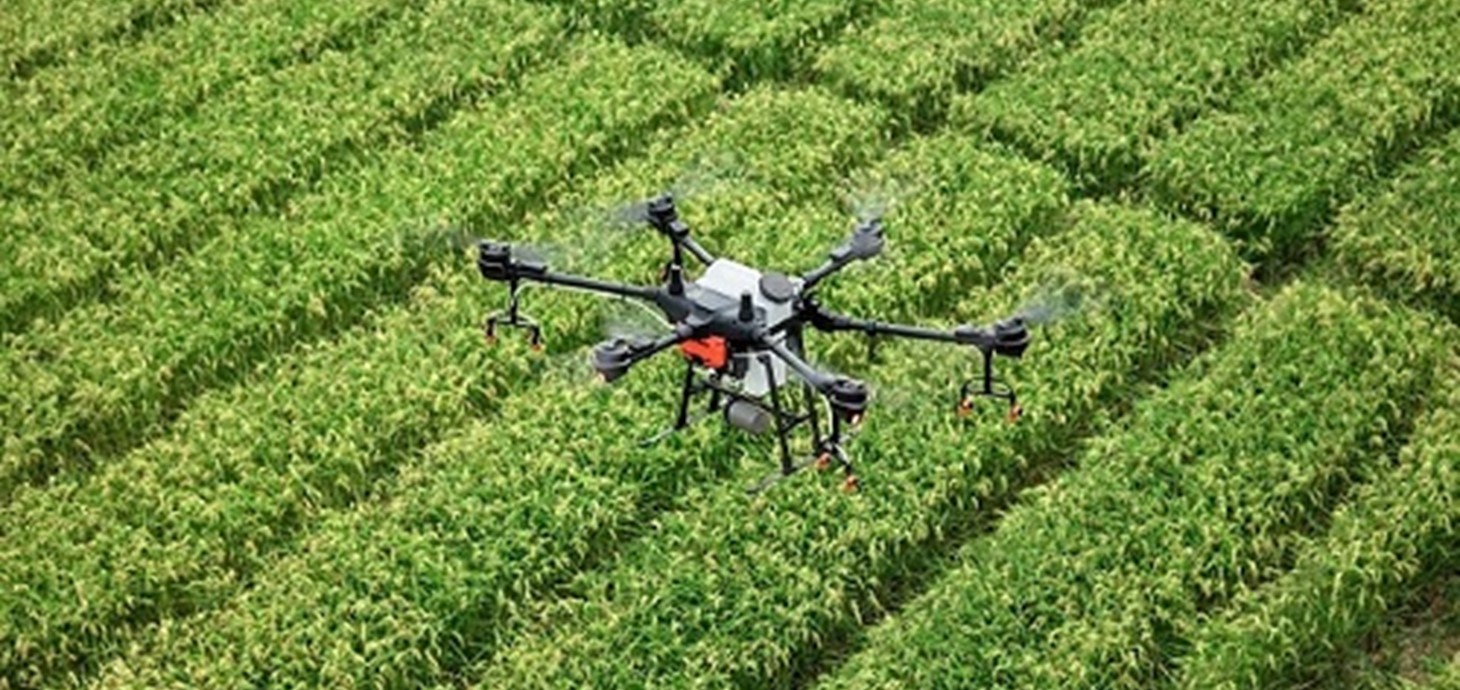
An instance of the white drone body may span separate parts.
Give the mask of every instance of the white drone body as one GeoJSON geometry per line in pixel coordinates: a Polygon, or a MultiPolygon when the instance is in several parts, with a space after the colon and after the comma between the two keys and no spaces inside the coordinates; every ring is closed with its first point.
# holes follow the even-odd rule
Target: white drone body
{"type": "MultiPolygon", "coordinates": [[[[694,284],[697,288],[723,296],[727,303],[738,302],[742,293],[750,293],[755,311],[764,313],[763,322],[771,325],[792,317],[795,304],[794,297],[799,293],[802,282],[799,278],[788,278],[793,290],[790,299],[765,288],[765,274],[746,265],[724,258],[716,258],[694,284]]],[[[742,394],[753,397],[762,397],[771,391],[773,377],[775,387],[785,386],[787,377],[787,365],[779,358],[768,356],[764,350],[752,350],[729,355],[737,362],[729,371],[742,372],[738,377],[726,376],[738,381],[742,394]],[[771,364],[769,378],[763,358],[771,364]]],[[[782,332],[770,337],[771,342],[785,343],[786,334],[782,332]]]]}

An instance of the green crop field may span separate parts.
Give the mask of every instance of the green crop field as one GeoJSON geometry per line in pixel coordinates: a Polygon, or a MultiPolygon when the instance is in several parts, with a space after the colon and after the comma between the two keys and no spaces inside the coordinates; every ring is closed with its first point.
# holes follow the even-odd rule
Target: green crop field
{"type": "Polygon", "coordinates": [[[0,688],[1056,688],[1198,690],[1460,688],[1460,56],[1457,0],[347,0],[13,0],[0,21],[0,688]],[[648,316],[577,291],[525,290],[524,310],[544,325],[543,348],[513,330],[487,343],[482,318],[506,306],[507,287],[482,280],[468,236],[530,243],[563,270],[638,283],[659,281],[669,243],[622,222],[624,206],[668,190],[710,253],[796,276],[816,267],[869,208],[885,212],[887,251],[818,287],[824,305],[860,316],[939,327],[990,323],[1024,308],[1044,315],[1023,358],[997,360],[1024,410],[957,405],[959,384],[983,374],[976,349],[880,337],[874,358],[860,334],[808,336],[812,363],[868,381],[874,404],[848,444],[860,484],[808,468],[752,496],[744,489],[779,466],[776,442],[710,419],[650,446],[639,443],[672,422],[685,366],[676,352],[649,359],[610,386],[590,376],[589,347],[648,316]]]}

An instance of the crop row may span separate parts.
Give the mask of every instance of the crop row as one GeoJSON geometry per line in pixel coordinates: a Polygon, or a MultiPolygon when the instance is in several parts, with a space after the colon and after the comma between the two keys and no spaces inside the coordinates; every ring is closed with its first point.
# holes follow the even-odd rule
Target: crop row
{"type": "Polygon", "coordinates": [[[778,3],[773,9],[753,0],[590,0],[583,2],[548,1],[569,8],[574,20],[639,40],[653,40],[696,56],[733,88],[761,80],[795,78],[797,69],[804,68],[819,47],[839,34],[847,24],[867,12],[876,0],[802,0],[792,3],[778,3]]]}
{"type": "Polygon", "coordinates": [[[1449,47],[1450,39],[1460,31],[1460,5],[1444,0],[1378,0],[1365,3],[1364,13],[1330,33],[1296,60],[1268,73],[1230,101],[1229,111],[1200,118],[1152,152],[1146,174],[1152,192],[1164,203],[1210,219],[1249,246],[1254,255],[1287,254],[1304,249],[1321,220],[1437,128],[1454,122],[1460,102],[1460,58],[1449,47]]]}
{"type": "Polygon", "coordinates": [[[1455,219],[1460,216],[1460,130],[1456,130],[1398,173],[1385,187],[1343,208],[1329,235],[1331,249],[1341,263],[1390,295],[1415,297],[1460,322],[1460,237],[1455,232],[1455,219]]]}
{"type": "Polygon", "coordinates": [[[105,46],[16,86],[0,116],[0,141],[5,142],[0,161],[0,194],[37,197],[55,172],[80,169],[110,148],[133,141],[158,128],[207,98],[219,98],[238,80],[320,54],[323,49],[369,38],[370,29],[391,20],[402,10],[406,0],[354,0],[347,2],[316,3],[297,0],[265,0],[220,8],[165,31],[151,33],[135,43],[105,46]]]}
{"type": "MultiPolygon", "coordinates": [[[[360,315],[372,296],[395,290],[420,274],[421,251],[409,241],[409,228],[452,206],[437,185],[452,179],[493,195],[479,202],[494,211],[510,211],[560,173],[558,166],[583,161],[614,123],[643,125],[664,106],[664,100],[645,100],[640,110],[616,100],[580,112],[558,99],[579,93],[572,84],[551,84],[549,72],[538,73],[532,89],[449,125],[455,128],[417,149],[402,147],[371,153],[361,175],[343,174],[294,204],[288,213],[218,221],[217,236],[196,254],[157,272],[132,274],[120,279],[109,302],[92,304],[14,337],[0,362],[6,392],[0,394],[0,414],[7,422],[4,462],[0,466],[0,498],[22,482],[43,480],[65,465],[106,456],[157,430],[188,394],[245,371],[263,355],[348,319],[335,312],[360,315]],[[539,140],[539,123],[558,123],[559,138],[539,140]],[[479,143],[458,151],[466,140],[479,143]]],[[[501,29],[516,25],[527,33],[489,43],[511,54],[541,43],[541,23],[520,15],[501,29]]],[[[500,0],[491,0],[495,16],[512,17],[500,0]]],[[[456,65],[468,71],[489,66],[465,62],[456,65]]],[[[423,80],[437,71],[420,66],[423,80]]]]}
{"type": "Polygon", "coordinates": [[[183,18],[212,2],[203,0],[12,0],[0,17],[0,80],[23,78],[35,71],[97,41],[120,37],[183,18]]]}
{"type": "Polygon", "coordinates": [[[1434,334],[1434,323],[1376,301],[1300,282],[1242,320],[1230,342],[1201,360],[1168,388],[1141,402],[1119,432],[1098,438],[1079,458],[1077,468],[1027,495],[1004,517],[997,532],[970,545],[951,574],[884,629],[838,673],[830,687],[918,686],[1151,687],[1162,681],[1174,651],[1183,649],[1202,613],[1279,574],[1349,482],[1380,472],[1388,444],[1412,421],[1405,418],[1428,395],[1433,377],[1452,340],[1434,334]]]}
{"type": "Polygon", "coordinates": [[[40,315],[52,315],[79,300],[106,290],[110,280],[139,264],[146,266],[201,244],[234,221],[234,215],[279,209],[287,198],[326,174],[348,168],[397,135],[430,126],[460,101],[482,90],[500,88],[525,68],[558,50],[562,42],[559,18],[546,9],[514,0],[434,0],[421,10],[389,23],[374,43],[349,51],[327,51],[313,61],[266,74],[230,90],[226,98],[205,102],[192,116],[147,139],[113,152],[97,170],[68,176],[42,198],[10,208],[17,245],[1,259],[0,327],[13,330],[40,315]]]}
{"type": "MultiPolygon", "coordinates": [[[[153,675],[268,678],[270,683],[336,686],[362,684],[415,686],[461,664],[471,646],[498,634],[494,620],[513,593],[550,580],[631,527],[647,506],[645,486],[661,486],[652,495],[673,496],[678,490],[662,483],[687,481],[713,471],[715,463],[694,459],[688,468],[664,447],[644,457],[631,452],[639,438],[630,433],[611,435],[617,445],[588,454],[602,424],[630,429],[647,418],[668,421],[668,403],[650,410],[615,393],[614,415],[584,412],[606,401],[604,392],[592,393],[587,378],[568,377],[537,389],[517,380],[495,403],[512,422],[493,421],[435,447],[405,471],[387,501],[368,503],[324,519],[294,555],[272,565],[235,605],[162,645],[153,657],[125,661],[105,685],[135,674],[132,684],[159,682],[153,675]],[[607,482],[588,465],[613,468],[635,481],[607,482]],[[340,635],[341,615],[359,625],[350,635],[340,635]],[[371,651],[361,656],[350,651],[363,641],[371,651]]],[[[816,189],[828,190],[832,173],[874,153],[881,117],[876,111],[811,91],[785,92],[755,90],[689,133],[665,137],[643,156],[606,171],[574,196],[578,201],[645,195],[693,158],[737,149],[741,157],[738,179],[693,197],[684,216],[712,252],[759,243],[761,227],[777,227],[785,209],[816,189]]],[[[432,328],[419,327],[421,316],[404,315],[381,326],[382,337],[429,341],[449,336],[438,329],[469,333],[501,289],[481,290],[468,264],[442,279],[438,307],[456,319],[455,325],[432,316],[432,328]]],[[[533,293],[527,307],[547,325],[556,350],[558,329],[569,329],[569,350],[584,339],[585,297],[552,292],[533,293]]],[[[653,233],[633,247],[594,248],[609,255],[623,279],[654,275],[668,248],[653,233]]],[[[576,224],[572,200],[534,219],[526,235],[596,245],[594,223],[576,224]]],[[[513,359],[484,366],[553,374],[562,361],[527,368],[519,349],[513,359]]],[[[430,358],[419,366],[456,367],[430,358]]],[[[395,374],[409,381],[413,371],[404,368],[395,374]]]]}
{"type": "Polygon", "coordinates": [[[1257,2],[1160,0],[1119,6],[1087,24],[1073,50],[1043,52],[1011,78],[992,83],[984,92],[954,100],[952,120],[1013,143],[1043,160],[1058,161],[1083,188],[1104,188],[1131,183],[1154,143],[1170,136],[1178,127],[1204,111],[1221,107],[1254,75],[1267,71],[1345,18],[1353,0],[1262,0],[1257,2]]]}
{"type": "Polygon", "coordinates": [[[1460,410],[1460,373],[1452,370],[1440,378],[1443,392],[1435,396],[1433,410],[1417,419],[1413,439],[1400,453],[1398,465],[1383,469],[1336,512],[1326,536],[1303,549],[1292,569],[1275,581],[1239,597],[1227,611],[1195,629],[1190,641],[1191,651],[1178,662],[1181,687],[1213,689],[1277,686],[1330,650],[1350,649],[1384,617],[1386,610],[1428,578],[1460,569],[1460,410]]]}
{"type": "MultiPolygon", "coordinates": [[[[472,325],[482,314],[449,309],[427,290],[410,318],[397,318],[401,333],[365,334],[288,359],[257,382],[195,399],[167,436],[84,476],[17,493],[0,514],[5,537],[0,553],[6,597],[0,603],[0,667],[6,676],[28,678],[78,663],[123,635],[129,624],[208,605],[227,595],[245,575],[258,569],[321,509],[354,501],[414,448],[493,401],[523,371],[524,363],[486,365],[472,325]]],[[[707,74],[658,50],[584,42],[559,65],[526,78],[518,90],[451,120],[410,157],[358,179],[360,196],[347,196],[345,180],[318,214],[262,228],[214,259],[223,276],[198,273],[199,284],[153,284],[199,311],[170,313],[172,330],[218,336],[201,328],[210,312],[250,324],[254,347],[269,347],[269,338],[299,317],[323,329],[328,315],[310,312],[310,289],[332,289],[337,303],[409,293],[409,265],[421,274],[432,257],[421,246],[388,240],[419,217],[441,213],[450,218],[482,212],[486,218],[518,184],[545,188],[544,179],[598,153],[645,140],[648,128],[704,110],[716,84],[707,74]],[[255,273],[225,257],[257,261],[255,273]],[[309,283],[323,274],[339,285],[309,283]]],[[[129,347],[166,347],[167,340],[134,340],[129,347]]],[[[224,359],[236,356],[219,340],[212,345],[224,359]]],[[[139,380],[156,373],[144,367],[130,374],[139,380]]]]}
{"type": "MultiPolygon", "coordinates": [[[[1071,226],[1049,238],[1035,241],[997,288],[972,292],[948,310],[948,318],[990,318],[1009,313],[1040,282],[1074,274],[1082,287],[1101,286],[1104,306],[1042,331],[1018,366],[1003,365],[1026,396],[1026,416],[1017,425],[1003,423],[1003,410],[982,409],[966,424],[952,413],[958,375],[974,375],[977,358],[942,349],[886,346],[888,364],[872,369],[874,392],[879,381],[908,390],[901,404],[875,407],[851,448],[859,459],[864,490],[846,498],[815,476],[797,476],[776,485],[760,499],[748,502],[743,487],[769,470],[764,460],[743,468],[732,480],[695,490],[682,500],[686,508],[659,518],[653,531],[618,558],[613,567],[587,573],[571,585],[572,598],[546,612],[542,630],[503,651],[474,679],[479,687],[531,687],[715,685],[777,687],[818,664],[818,657],[876,614],[899,587],[915,586],[939,551],[1032,471],[1067,451],[1082,431],[1133,392],[1138,383],[1207,340],[1241,302],[1242,266],[1220,237],[1192,223],[1165,220],[1151,212],[1081,203],[1071,210],[1071,226]]],[[[866,285],[889,304],[900,298],[911,276],[866,285]]]]}
{"type": "Polygon", "coordinates": [[[852,95],[878,100],[909,122],[928,122],[936,118],[953,94],[976,87],[1009,70],[1050,41],[1073,34],[1093,8],[1118,0],[1039,0],[1031,2],[994,3],[957,0],[884,0],[871,20],[859,24],[817,57],[814,65],[820,79],[852,95]]]}

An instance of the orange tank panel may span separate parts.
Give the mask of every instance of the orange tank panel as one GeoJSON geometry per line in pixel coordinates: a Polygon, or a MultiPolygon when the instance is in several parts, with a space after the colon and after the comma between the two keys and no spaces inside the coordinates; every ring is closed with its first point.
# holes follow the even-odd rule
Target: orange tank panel
{"type": "Polygon", "coordinates": [[[686,357],[712,369],[721,369],[725,367],[728,361],[728,349],[724,338],[719,336],[713,336],[705,338],[692,340],[682,343],[680,347],[686,357]]]}

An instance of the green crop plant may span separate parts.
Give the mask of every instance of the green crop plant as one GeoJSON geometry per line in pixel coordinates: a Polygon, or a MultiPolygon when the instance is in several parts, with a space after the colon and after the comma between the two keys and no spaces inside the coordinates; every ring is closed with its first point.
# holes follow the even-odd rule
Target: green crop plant
{"type": "Polygon", "coordinates": [[[11,0],[0,18],[0,80],[24,79],[40,68],[56,62],[71,54],[90,48],[94,43],[123,38],[131,33],[142,32],[185,18],[207,4],[206,0],[88,0],[84,2],[53,0],[11,0]]]}
{"type": "Polygon", "coordinates": [[[1280,574],[1346,484],[1378,473],[1387,448],[1408,424],[1407,415],[1431,393],[1431,382],[1454,339],[1414,312],[1318,286],[1298,283],[1243,317],[1229,341],[1192,364],[1173,384],[1140,402],[1119,429],[1090,443],[1073,470],[1023,495],[990,536],[972,541],[950,573],[889,624],[873,633],[867,647],[838,672],[827,687],[952,687],[1006,685],[1037,687],[1145,688],[1160,684],[1174,650],[1183,649],[1200,614],[1280,574]]]}
{"type": "Polygon", "coordinates": [[[1395,157],[1420,144],[1429,133],[1454,123],[1460,101],[1460,58],[1448,47],[1460,30],[1460,5],[1446,0],[1381,0],[1365,3],[1365,11],[1310,47],[1295,60],[1263,76],[1234,98],[1225,112],[1201,118],[1156,149],[1143,176],[1150,192],[1166,205],[1208,218],[1243,243],[1249,255],[1278,259],[1311,251],[1307,246],[1329,214],[1387,170],[1395,157]]]}
{"type": "MultiPolygon", "coordinates": [[[[576,68],[585,81],[559,81],[560,73],[549,69],[534,73],[526,88],[450,123],[416,148],[398,148],[377,157],[362,173],[330,180],[283,216],[261,215],[228,223],[213,242],[162,271],[129,276],[121,281],[111,302],[86,306],[55,322],[16,336],[0,361],[0,413],[8,428],[0,471],[0,501],[22,483],[42,481],[69,465],[100,459],[149,435],[168,420],[189,393],[244,372],[269,352],[351,321],[371,303],[398,293],[420,275],[424,253],[403,228],[472,203],[504,212],[519,207],[559,172],[558,166],[588,159],[615,143],[606,133],[624,136],[649,127],[681,103],[707,95],[713,84],[688,72],[666,74],[666,80],[683,74],[687,86],[669,89],[670,81],[649,81],[670,99],[647,99],[620,86],[630,65],[654,65],[652,52],[639,62],[625,55],[600,67],[584,65],[580,52],[576,68]],[[441,184],[454,179],[486,197],[451,199],[441,195],[460,192],[441,184]],[[560,136],[543,140],[534,125],[552,121],[560,136]],[[577,98],[601,98],[586,109],[575,104],[577,98]]],[[[513,52],[538,39],[527,35],[521,45],[504,40],[496,45],[513,52]]]]}
{"type": "MultiPolygon", "coordinates": [[[[954,415],[948,376],[960,358],[937,351],[887,345],[889,363],[872,370],[875,377],[912,388],[895,408],[874,409],[856,443],[866,489],[852,498],[829,492],[830,483],[797,476],[752,502],[745,497],[744,484],[767,470],[763,462],[744,468],[730,480],[697,489],[683,500],[687,507],[658,519],[650,536],[628,548],[611,567],[584,574],[570,589],[572,598],[546,613],[547,627],[505,650],[478,672],[476,687],[543,687],[710,684],[764,687],[781,685],[876,612],[892,589],[918,577],[945,541],[967,527],[987,503],[1005,497],[1038,463],[1054,461],[1105,408],[1117,406],[1139,383],[1209,338],[1242,302],[1242,266],[1225,242],[1202,227],[1139,210],[1082,204],[1072,211],[1071,227],[1046,240],[1036,240],[1004,282],[992,290],[975,290],[952,310],[952,319],[985,318],[1015,307],[1031,284],[1072,271],[1104,289],[1106,305],[1053,327],[1036,340],[1013,375],[1028,395],[1026,418],[1017,425],[987,420],[969,425],[954,415]]],[[[906,289],[906,276],[866,286],[892,301],[906,289]]]]}
{"type": "MultiPolygon", "coordinates": [[[[194,608],[232,587],[233,571],[250,571],[314,509],[351,501],[389,468],[387,464],[438,431],[437,425],[463,421],[472,408],[466,386],[506,387],[521,368],[497,367],[486,381],[464,364],[482,344],[472,325],[482,314],[476,314],[416,315],[429,339],[358,337],[335,352],[326,348],[285,363],[265,381],[194,402],[169,436],[103,467],[94,481],[66,480],[43,491],[20,492],[2,514],[0,524],[33,526],[7,543],[0,578],[28,594],[0,601],[0,638],[16,642],[0,646],[0,669],[52,668],[116,635],[115,622],[146,613],[194,608]],[[418,360],[432,353],[464,361],[423,374],[418,360]]],[[[612,131],[620,137],[703,99],[714,83],[704,72],[663,53],[589,42],[575,49],[564,64],[524,83],[515,103],[518,118],[539,114],[553,121],[559,135],[542,138],[543,129],[519,131],[521,121],[490,107],[463,116],[439,131],[446,148],[419,151],[417,174],[421,186],[457,197],[436,199],[468,212],[470,203],[486,207],[498,200],[476,196],[487,173],[499,176],[498,188],[523,181],[534,170],[549,169],[612,131]],[[495,156],[496,167],[489,170],[473,163],[480,156],[495,156]],[[511,150],[520,168],[508,167],[500,150],[511,150]]],[[[285,324],[278,315],[309,310],[310,285],[304,285],[295,305],[272,306],[265,298],[279,299],[283,272],[304,280],[318,278],[311,270],[290,271],[269,262],[270,251],[295,261],[310,231],[320,267],[353,267],[359,273],[330,276],[349,285],[340,291],[347,298],[372,280],[370,262],[383,269],[386,255],[364,252],[382,244],[357,246],[322,214],[306,225],[280,224],[271,236],[255,235],[257,253],[223,273],[238,286],[254,286],[210,301],[227,323],[250,322],[262,333],[277,333],[285,324]]],[[[182,309],[169,313],[171,330],[205,335],[199,316],[182,309]]],[[[387,215],[347,215],[363,232],[394,233],[387,215]]],[[[235,356],[221,337],[196,352],[235,356]]],[[[131,347],[164,347],[168,340],[134,340],[131,347]]],[[[156,362],[133,371],[137,379],[156,374],[156,362]]],[[[195,300],[198,294],[185,283],[170,288],[195,300]]],[[[407,180],[388,176],[383,179],[402,192],[407,180]]],[[[380,196],[389,211],[403,197],[380,196]]],[[[269,338],[259,334],[253,345],[268,348],[269,338]]],[[[146,419],[149,409],[140,407],[132,419],[146,419]]],[[[436,256],[449,256],[450,244],[442,244],[436,256]]],[[[106,375],[80,387],[105,385],[106,375]]],[[[396,292],[410,289],[405,281],[392,284],[396,292]]],[[[430,254],[396,259],[423,262],[430,254]]],[[[73,410],[61,397],[56,409],[73,410]]]]}
{"type": "Polygon", "coordinates": [[[841,39],[820,53],[813,64],[820,79],[854,96],[881,101],[889,110],[904,117],[906,124],[926,124],[941,117],[941,112],[954,94],[979,87],[1011,70],[1054,38],[1074,34],[1093,8],[1119,0],[1038,0],[1031,2],[999,2],[991,0],[885,0],[879,3],[873,17],[847,31],[841,39]]]}
{"type": "Polygon", "coordinates": [[[1394,180],[1343,208],[1328,234],[1331,250],[1342,266],[1388,295],[1415,300],[1440,311],[1460,323],[1460,236],[1456,232],[1455,219],[1460,217],[1460,131],[1454,131],[1399,172],[1394,180]]]}
{"type": "Polygon", "coordinates": [[[1453,574],[1460,565],[1460,371],[1453,368],[1440,378],[1442,389],[1429,412],[1418,417],[1412,441],[1401,451],[1397,465],[1385,467],[1336,511],[1326,535],[1302,550],[1292,568],[1274,581],[1238,597],[1231,606],[1197,627],[1189,640],[1191,651],[1175,663],[1182,688],[1221,690],[1230,688],[1271,687],[1295,681],[1301,669],[1334,650],[1353,649],[1401,598],[1438,574],[1453,574]]]}
{"type": "Polygon", "coordinates": [[[269,73],[230,90],[228,98],[204,102],[190,117],[106,157],[96,171],[72,170],[41,199],[8,209],[15,246],[0,258],[0,330],[19,330],[40,316],[54,316],[77,302],[106,293],[112,280],[128,271],[160,263],[199,245],[248,213],[278,211],[291,196],[316,184],[319,178],[348,169],[415,129],[429,126],[474,93],[499,89],[562,48],[561,20],[549,10],[515,0],[437,0],[389,25],[371,45],[348,51],[327,51],[314,60],[269,73]]]}
{"type": "Polygon", "coordinates": [[[1255,75],[1268,71],[1344,19],[1353,0],[1247,0],[1159,0],[1118,6],[1090,21],[1081,31],[1078,43],[1068,52],[1044,52],[1010,78],[992,83],[984,92],[954,99],[952,120],[975,131],[1014,143],[1041,160],[1058,161],[1083,188],[1104,190],[1132,183],[1154,145],[1202,112],[1222,107],[1255,75]]]}
{"type": "Polygon", "coordinates": [[[44,76],[19,83],[6,109],[0,109],[0,140],[7,143],[0,152],[0,195],[39,197],[55,172],[84,168],[84,160],[157,131],[204,100],[224,98],[229,87],[253,75],[317,56],[321,51],[368,41],[374,31],[404,12],[405,0],[356,0],[322,3],[305,0],[266,0],[222,7],[165,30],[146,34],[137,43],[105,45],[75,60],[49,69],[44,76]]]}
{"type": "MultiPolygon", "coordinates": [[[[273,564],[254,587],[215,619],[176,638],[157,640],[154,653],[111,667],[108,683],[149,686],[163,676],[196,672],[226,678],[268,674],[280,682],[333,685],[364,681],[410,688],[464,662],[465,644],[486,644],[503,633],[495,623],[514,614],[521,598],[610,546],[621,532],[632,530],[643,512],[708,476],[718,463],[678,445],[637,453],[637,440],[667,418],[666,407],[645,405],[652,389],[666,390],[678,373],[653,378],[647,377],[610,397],[589,391],[586,378],[554,378],[542,388],[503,390],[496,419],[438,444],[404,471],[389,500],[330,516],[292,556],[273,564]],[[365,658],[351,657],[352,639],[334,636],[335,620],[347,609],[379,645],[365,658]],[[398,554],[391,562],[416,564],[404,572],[379,572],[379,546],[398,554]],[[609,441],[590,431],[605,424],[626,430],[609,441]],[[449,630],[470,629],[470,640],[449,640],[449,630]],[[362,585],[342,592],[338,578],[362,585]],[[462,541],[466,534],[482,534],[482,539],[462,541]],[[480,528],[495,525],[489,538],[480,528]],[[600,414],[607,402],[613,415],[600,414]]],[[[686,219],[705,222],[700,235],[718,250],[757,242],[753,227],[774,224],[799,194],[829,187],[834,171],[872,154],[880,127],[881,113],[813,91],[755,90],[693,132],[663,139],[663,146],[608,171],[578,193],[587,199],[646,193],[645,181],[665,174],[665,165],[734,147],[739,153],[743,181],[693,197],[686,219]]],[[[587,311],[581,297],[546,293],[532,296],[531,311],[561,318],[587,311]]],[[[465,286],[476,280],[467,269],[451,279],[458,318],[465,309],[483,309],[485,289],[465,286]]],[[[564,228],[557,223],[573,201],[538,217],[529,238],[550,237],[571,229],[591,243],[594,227],[564,228]]],[[[644,239],[623,264],[650,268],[666,246],[656,237],[644,239]]]]}

